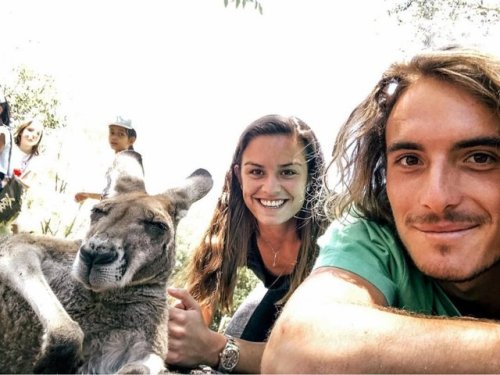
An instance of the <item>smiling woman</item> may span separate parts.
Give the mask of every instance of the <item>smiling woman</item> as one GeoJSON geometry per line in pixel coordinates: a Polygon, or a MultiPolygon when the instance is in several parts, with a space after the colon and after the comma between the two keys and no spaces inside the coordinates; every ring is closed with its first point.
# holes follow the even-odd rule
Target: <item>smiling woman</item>
{"type": "MultiPolygon", "coordinates": [[[[321,180],[324,170],[323,156],[315,135],[308,125],[296,117],[269,115],[258,119],[248,126],[241,135],[225,180],[224,186],[211,221],[200,244],[195,250],[187,271],[187,290],[171,289],[170,294],[181,301],[170,312],[169,331],[169,351],[167,363],[189,367],[202,364],[217,367],[220,371],[258,373],[264,344],[282,305],[310,272],[318,250],[317,239],[325,229],[326,219],[322,212],[323,192],[321,180]],[[225,335],[209,330],[208,326],[216,309],[227,310],[231,305],[239,268],[247,266],[265,285],[264,293],[259,295],[252,308],[237,310],[229,327],[242,326],[241,330],[229,329],[225,335]]],[[[249,307],[244,301],[242,306],[249,307]]]]}
{"type": "Polygon", "coordinates": [[[40,121],[35,119],[21,124],[16,130],[14,136],[14,142],[17,147],[14,147],[12,157],[12,166],[15,175],[20,178],[21,182],[27,187],[29,186],[29,182],[33,177],[34,173],[31,164],[35,157],[39,155],[39,148],[43,133],[43,125],[40,121]]]}
{"type": "MultiPolygon", "coordinates": [[[[13,184],[18,184],[20,191],[18,200],[21,210],[26,189],[30,187],[35,178],[40,165],[37,166],[36,160],[39,153],[39,149],[43,134],[44,127],[41,121],[37,119],[31,119],[18,125],[13,136],[13,144],[10,162],[11,177],[6,178],[13,184]]],[[[16,234],[19,230],[19,226],[17,214],[12,219],[2,223],[1,231],[7,233],[11,231],[16,234]]]]}

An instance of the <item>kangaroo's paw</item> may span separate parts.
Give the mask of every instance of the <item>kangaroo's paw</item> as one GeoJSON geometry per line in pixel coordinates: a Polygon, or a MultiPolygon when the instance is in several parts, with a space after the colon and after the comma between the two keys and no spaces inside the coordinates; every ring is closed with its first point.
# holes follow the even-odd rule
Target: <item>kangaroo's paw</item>
{"type": "Polygon", "coordinates": [[[74,373],[81,364],[82,360],[82,346],[84,334],[79,325],[75,322],[69,327],[62,327],[54,331],[48,332],[44,335],[42,347],[40,354],[34,366],[34,373],[49,373],[53,374],[60,373],[74,373]]]}

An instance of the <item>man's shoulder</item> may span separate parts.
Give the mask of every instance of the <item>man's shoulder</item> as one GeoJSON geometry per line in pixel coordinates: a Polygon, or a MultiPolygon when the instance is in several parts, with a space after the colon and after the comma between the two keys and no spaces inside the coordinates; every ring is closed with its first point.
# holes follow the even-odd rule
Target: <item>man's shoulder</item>
{"type": "Polygon", "coordinates": [[[335,221],[331,223],[324,235],[319,242],[325,243],[326,239],[336,238],[336,240],[344,238],[348,238],[359,239],[363,238],[378,239],[386,239],[392,241],[396,239],[397,235],[396,231],[392,228],[389,225],[372,220],[361,218],[350,217],[339,221],[335,221]]]}
{"type": "Polygon", "coordinates": [[[316,267],[329,265],[345,267],[353,262],[358,264],[362,258],[365,263],[378,264],[390,262],[395,262],[400,263],[404,261],[404,251],[401,243],[394,229],[387,225],[379,223],[375,221],[358,218],[349,222],[343,221],[340,223],[332,223],[323,237],[318,242],[320,246],[320,252],[315,265],[316,267]]]}

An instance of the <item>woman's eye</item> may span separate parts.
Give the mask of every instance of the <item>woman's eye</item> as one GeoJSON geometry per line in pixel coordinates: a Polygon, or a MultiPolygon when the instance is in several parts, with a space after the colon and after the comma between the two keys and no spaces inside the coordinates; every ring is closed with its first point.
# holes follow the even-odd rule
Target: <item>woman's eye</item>
{"type": "Polygon", "coordinates": [[[263,171],[259,169],[253,169],[248,172],[252,175],[259,176],[263,175],[263,171]]]}
{"type": "Polygon", "coordinates": [[[293,176],[297,174],[294,170],[289,169],[281,171],[282,175],[287,176],[293,176]]]}

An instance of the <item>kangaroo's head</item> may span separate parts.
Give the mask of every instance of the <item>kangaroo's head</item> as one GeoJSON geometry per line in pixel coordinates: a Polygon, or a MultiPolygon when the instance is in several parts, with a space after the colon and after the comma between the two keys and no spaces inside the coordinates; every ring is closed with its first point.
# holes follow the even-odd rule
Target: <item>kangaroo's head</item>
{"type": "Polygon", "coordinates": [[[72,275],[87,288],[97,292],[134,285],[166,281],[172,270],[175,259],[175,232],[178,221],[185,215],[191,204],[205,196],[211,190],[213,183],[211,176],[206,170],[198,169],[188,177],[183,185],[168,190],[161,194],[149,195],[145,191],[144,176],[140,155],[133,151],[124,151],[117,154],[115,161],[108,174],[107,197],[92,208],[90,227],[73,264],[72,275]]]}

